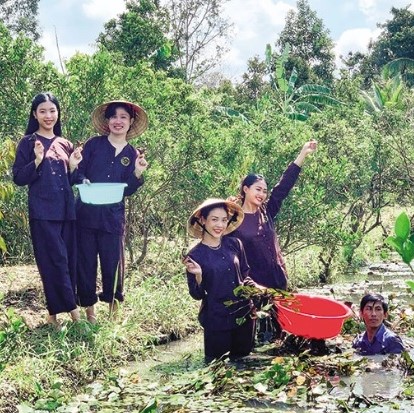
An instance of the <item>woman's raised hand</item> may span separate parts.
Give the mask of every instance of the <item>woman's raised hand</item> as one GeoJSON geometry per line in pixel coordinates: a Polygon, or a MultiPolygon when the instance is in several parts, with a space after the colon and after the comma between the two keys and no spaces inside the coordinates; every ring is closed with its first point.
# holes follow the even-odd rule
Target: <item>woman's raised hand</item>
{"type": "Polygon", "coordinates": [[[188,256],[183,260],[184,265],[185,265],[188,272],[189,273],[194,275],[198,284],[200,284],[202,279],[202,271],[201,267],[198,263],[188,256]]]}
{"type": "Polygon", "coordinates": [[[317,149],[317,145],[318,145],[317,141],[312,139],[304,144],[298,156],[295,160],[294,163],[300,167],[302,166],[305,159],[308,154],[314,153],[317,149]]]}
{"type": "Polygon", "coordinates": [[[317,145],[318,145],[317,141],[312,139],[312,140],[309,141],[305,143],[302,149],[302,152],[306,153],[304,154],[307,155],[313,153],[317,150],[317,145]]]}
{"type": "Polygon", "coordinates": [[[34,145],[35,163],[36,167],[43,161],[44,155],[44,147],[42,143],[38,140],[36,140],[34,145]]]}
{"type": "Polygon", "coordinates": [[[137,153],[138,155],[135,162],[135,168],[134,172],[137,178],[139,178],[141,176],[142,172],[146,170],[148,166],[148,163],[145,158],[145,154],[143,150],[137,149],[137,153]]]}
{"type": "Polygon", "coordinates": [[[82,160],[83,159],[82,154],[82,146],[78,146],[72,153],[69,158],[69,167],[71,172],[72,172],[77,168],[79,164],[82,160]]]}

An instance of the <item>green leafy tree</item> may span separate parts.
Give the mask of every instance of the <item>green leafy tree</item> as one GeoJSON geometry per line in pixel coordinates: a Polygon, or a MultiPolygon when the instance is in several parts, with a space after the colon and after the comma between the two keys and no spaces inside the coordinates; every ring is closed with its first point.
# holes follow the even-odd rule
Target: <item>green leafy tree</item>
{"type": "Polygon", "coordinates": [[[405,58],[414,59],[414,12],[409,9],[409,5],[399,9],[393,7],[391,9],[392,18],[384,23],[379,25],[382,31],[378,38],[370,45],[369,56],[368,58],[370,63],[376,70],[378,74],[383,66],[393,60],[400,58],[405,58]]]}
{"type": "Polygon", "coordinates": [[[257,100],[263,95],[268,85],[268,81],[267,77],[268,73],[268,67],[265,61],[263,61],[257,56],[248,60],[247,65],[247,70],[242,76],[242,82],[237,86],[237,90],[240,97],[243,101],[249,102],[256,105],[257,100]]]}
{"type": "MultiPolygon", "coordinates": [[[[15,150],[15,146],[12,140],[8,139],[0,143],[0,210],[0,222],[4,219],[3,207],[4,203],[8,201],[11,197],[13,193],[14,189],[9,177],[11,164],[14,158],[15,150]]],[[[4,238],[0,235],[0,251],[7,252],[6,244],[4,238]]]]}
{"type": "Polygon", "coordinates": [[[285,68],[289,72],[296,68],[298,85],[313,83],[331,84],[333,80],[333,72],[335,68],[335,63],[334,44],[329,34],[329,30],[325,28],[322,20],[318,18],[316,12],[310,9],[308,0],[297,0],[297,11],[292,10],[288,12],[284,29],[281,32],[276,45],[281,51],[288,42],[291,46],[291,54],[285,68]]]}
{"type": "Polygon", "coordinates": [[[39,0],[0,0],[0,21],[4,23],[11,33],[16,34],[23,34],[33,40],[38,40],[40,36],[38,20],[37,22],[39,0]]]}
{"type": "Polygon", "coordinates": [[[103,32],[98,36],[97,43],[109,51],[121,54],[124,65],[133,66],[142,61],[150,61],[155,68],[168,68],[173,58],[173,53],[172,46],[166,35],[168,31],[168,22],[166,10],[160,5],[158,0],[133,0],[126,2],[126,11],[105,24],[103,32]]]}

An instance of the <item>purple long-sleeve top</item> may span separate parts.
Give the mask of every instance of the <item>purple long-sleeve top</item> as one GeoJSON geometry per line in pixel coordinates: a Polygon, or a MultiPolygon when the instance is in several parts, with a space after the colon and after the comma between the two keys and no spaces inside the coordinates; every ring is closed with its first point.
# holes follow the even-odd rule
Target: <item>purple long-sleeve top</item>
{"type": "Polygon", "coordinates": [[[354,348],[362,355],[389,354],[397,354],[401,353],[405,350],[401,338],[392,331],[390,329],[386,328],[384,324],[382,324],[376,333],[372,342],[369,341],[368,337],[366,332],[359,335],[353,340],[352,347],[354,348]]]}
{"type": "MultiPolygon", "coordinates": [[[[116,148],[109,142],[108,137],[104,135],[90,138],[85,144],[82,153],[83,158],[73,178],[75,182],[80,183],[86,178],[92,183],[100,182],[125,183],[128,184],[124,191],[124,196],[132,195],[144,182],[143,177],[137,178],[134,173],[136,159],[138,155],[136,150],[132,145],[127,144],[118,155],[115,155],[116,148]]],[[[96,205],[86,204],[77,198],[76,209],[76,213],[78,225],[85,228],[98,229],[115,234],[123,234],[125,226],[125,205],[124,198],[121,202],[107,205],[96,205]]]]}
{"type": "Polygon", "coordinates": [[[245,213],[243,223],[231,234],[241,240],[245,249],[248,263],[251,269],[250,273],[253,280],[257,283],[266,287],[286,290],[287,286],[287,272],[274,225],[274,220],[280,209],[283,201],[288,195],[298,178],[301,168],[292,162],[285,171],[280,180],[274,187],[271,192],[269,199],[260,210],[251,214],[245,213]]]}
{"type": "Polygon", "coordinates": [[[236,319],[248,315],[252,303],[248,300],[240,300],[240,298],[235,296],[233,290],[240,285],[246,285],[257,286],[249,276],[249,270],[243,246],[238,238],[228,237],[224,237],[222,241],[219,249],[213,249],[202,243],[198,244],[187,254],[202,267],[202,283],[198,285],[194,275],[187,272],[187,279],[190,295],[197,300],[202,300],[202,304],[200,310],[199,319],[202,326],[211,330],[219,331],[235,329],[238,325],[236,319]],[[224,303],[230,300],[239,301],[228,308],[224,303]]]}
{"type": "Polygon", "coordinates": [[[15,160],[12,169],[13,175],[13,179],[16,185],[23,186],[28,185],[28,199],[29,219],[50,220],[55,221],[75,219],[75,203],[70,181],[69,162],[70,155],[73,151],[73,144],[69,141],[61,137],[56,137],[49,139],[36,133],[33,133],[22,138],[18,145],[15,160]],[[44,149],[44,158],[36,169],[35,160],[34,148],[36,140],[40,141],[43,145],[44,149]]]}

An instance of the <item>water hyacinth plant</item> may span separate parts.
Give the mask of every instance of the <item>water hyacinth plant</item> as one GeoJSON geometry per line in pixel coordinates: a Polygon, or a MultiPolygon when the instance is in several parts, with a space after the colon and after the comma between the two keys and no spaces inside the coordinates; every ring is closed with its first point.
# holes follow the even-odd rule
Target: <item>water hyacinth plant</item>
{"type": "MultiPolygon", "coordinates": [[[[385,243],[394,249],[401,257],[404,263],[408,265],[414,274],[414,269],[411,263],[414,258],[414,233],[411,227],[411,223],[407,213],[403,212],[397,217],[394,228],[395,235],[386,238],[385,243]]],[[[414,294],[414,280],[406,280],[407,285],[414,294]]]]}

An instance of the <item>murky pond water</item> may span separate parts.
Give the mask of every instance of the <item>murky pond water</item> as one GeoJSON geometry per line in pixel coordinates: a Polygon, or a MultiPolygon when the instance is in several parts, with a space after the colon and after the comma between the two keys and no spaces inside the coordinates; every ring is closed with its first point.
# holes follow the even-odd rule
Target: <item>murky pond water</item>
{"type": "MultiPolygon", "coordinates": [[[[133,363],[124,371],[118,383],[111,388],[95,387],[92,391],[93,403],[86,396],[84,406],[94,406],[90,411],[111,412],[130,411],[200,413],[217,412],[242,413],[265,412],[318,413],[327,412],[414,413],[414,400],[402,397],[404,378],[402,370],[398,367],[397,356],[371,356],[364,366],[350,374],[335,374],[331,377],[318,376],[318,381],[322,377],[320,385],[325,391],[301,398],[300,372],[298,372],[297,387],[280,393],[270,392],[265,388],[249,388],[253,397],[246,397],[245,386],[258,374],[271,367],[275,354],[257,351],[240,364],[218,366],[212,373],[203,365],[203,340],[201,332],[182,340],[155,347],[150,356],[139,362],[133,363]],[[218,377],[223,381],[219,386],[214,382],[218,377]],[[232,379],[231,391],[225,388],[232,379]],[[210,393],[205,392],[209,385],[212,389],[210,393]],[[156,398],[160,401],[156,408],[156,398]],[[298,393],[292,396],[292,390],[298,393]]],[[[408,292],[404,281],[414,277],[406,266],[392,263],[380,263],[364,268],[355,281],[309,289],[300,291],[312,294],[330,296],[339,300],[352,302],[356,313],[360,299],[367,291],[380,293],[387,297],[391,296],[394,306],[414,304],[414,295],[408,292]]],[[[340,336],[328,342],[329,347],[350,348],[350,340],[340,336]]],[[[82,396],[73,404],[81,413],[82,409],[82,396]]],[[[407,343],[414,349],[414,342],[409,338],[403,336],[407,343]]],[[[350,363],[362,358],[352,354],[350,363]]],[[[321,357],[320,365],[332,361],[321,357]]]]}

